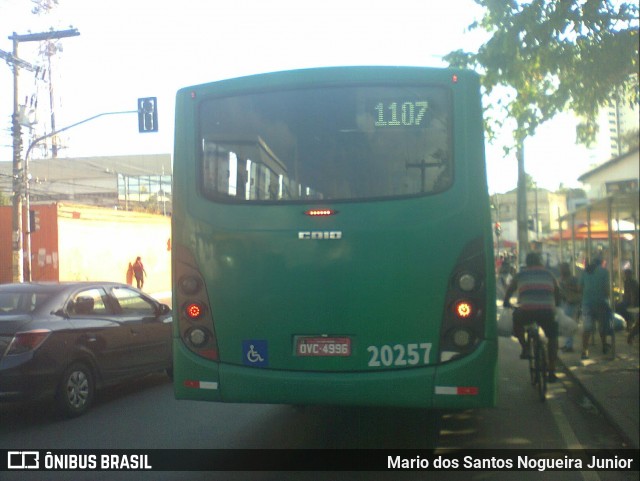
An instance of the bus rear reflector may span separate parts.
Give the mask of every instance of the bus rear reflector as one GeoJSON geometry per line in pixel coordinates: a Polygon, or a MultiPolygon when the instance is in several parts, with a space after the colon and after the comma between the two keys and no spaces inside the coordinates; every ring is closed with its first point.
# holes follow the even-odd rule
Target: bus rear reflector
{"type": "Polygon", "coordinates": [[[435,386],[435,395],[478,395],[480,389],[476,386],[435,386]]]}
{"type": "Polygon", "coordinates": [[[201,389],[207,389],[214,390],[218,389],[218,383],[216,382],[205,381],[193,380],[185,380],[183,383],[184,386],[188,388],[201,389]]]}

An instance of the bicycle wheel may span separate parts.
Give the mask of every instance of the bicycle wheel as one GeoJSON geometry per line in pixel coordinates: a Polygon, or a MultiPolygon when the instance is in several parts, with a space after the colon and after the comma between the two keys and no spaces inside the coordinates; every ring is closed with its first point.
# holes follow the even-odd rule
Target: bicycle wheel
{"type": "Polygon", "coordinates": [[[534,337],[531,331],[526,331],[526,345],[525,349],[528,356],[530,379],[532,385],[535,385],[537,381],[536,374],[535,364],[534,349],[534,337]]]}
{"type": "Polygon", "coordinates": [[[543,342],[538,338],[536,343],[535,362],[536,369],[537,391],[541,401],[545,401],[547,388],[547,355],[546,348],[543,342]]]}

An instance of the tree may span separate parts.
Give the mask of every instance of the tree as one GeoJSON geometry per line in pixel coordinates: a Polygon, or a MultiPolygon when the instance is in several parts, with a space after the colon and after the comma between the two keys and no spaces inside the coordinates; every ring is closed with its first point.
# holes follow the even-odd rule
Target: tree
{"type": "Polygon", "coordinates": [[[639,92],[638,77],[639,8],[637,4],[607,0],[533,0],[529,2],[520,2],[513,0],[474,0],[486,9],[484,18],[470,25],[470,29],[482,28],[493,35],[475,54],[458,50],[450,53],[444,58],[452,66],[477,68],[483,73],[483,86],[489,96],[497,86],[511,87],[515,93],[503,107],[507,115],[516,121],[518,128],[514,134],[516,140],[532,135],[539,125],[561,111],[570,109],[585,119],[581,140],[592,140],[596,132],[596,119],[599,109],[614,102],[638,103],[639,92]]]}
{"type": "Polygon", "coordinates": [[[491,38],[474,53],[457,50],[444,57],[451,66],[477,69],[482,75],[482,84],[489,100],[497,88],[506,87],[509,95],[491,105],[487,117],[487,130],[489,139],[494,138],[494,132],[503,126],[507,118],[515,121],[512,144],[506,150],[515,148],[518,161],[518,234],[521,256],[527,243],[526,220],[526,195],[523,142],[526,137],[533,135],[540,124],[552,118],[559,112],[569,109],[585,119],[577,131],[579,141],[587,143],[594,139],[597,131],[596,122],[598,111],[613,102],[638,103],[638,5],[626,2],[614,2],[610,0],[474,0],[486,10],[482,19],[470,25],[470,29],[482,28],[491,34],[491,38]]]}
{"type": "Polygon", "coordinates": [[[640,148],[640,133],[638,129],[636,129],[626,133],[621,137],[620,142],[621,148],[622,146],[621,152],[629,152],[636,149],[640,148]]]}

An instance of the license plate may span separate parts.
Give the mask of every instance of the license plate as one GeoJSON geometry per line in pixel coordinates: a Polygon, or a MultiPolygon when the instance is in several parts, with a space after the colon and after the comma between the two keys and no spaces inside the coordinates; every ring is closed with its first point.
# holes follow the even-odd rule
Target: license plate
{"type": "Polygon", "coordinates": [[[297,336],[295,339],[295,354],[298,356],[313,356],[317,357],[336,356],[341,356],[345,357],[351,355],[351,339],[347,337],[319,337],[297,336]]]}

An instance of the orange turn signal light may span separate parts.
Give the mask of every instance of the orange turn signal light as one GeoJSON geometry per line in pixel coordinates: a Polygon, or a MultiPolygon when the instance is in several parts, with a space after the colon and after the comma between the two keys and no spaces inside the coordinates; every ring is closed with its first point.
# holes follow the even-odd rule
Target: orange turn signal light
{"type": "Polygon", "coordinates": [[[463,300],[464,301],[459,301],[455,304],[454,311],[457,316],[462,319],[467,319],[471,317],[474,312],[474,309],[471,303],[463,300]]]}

